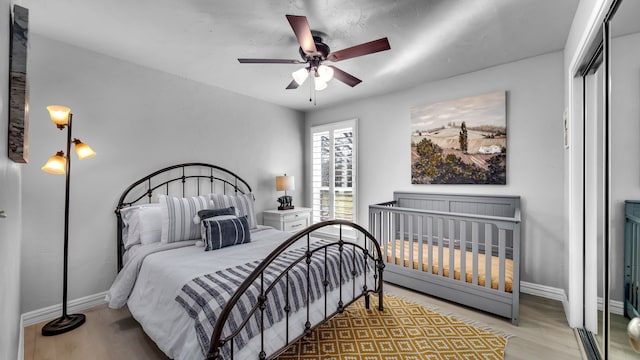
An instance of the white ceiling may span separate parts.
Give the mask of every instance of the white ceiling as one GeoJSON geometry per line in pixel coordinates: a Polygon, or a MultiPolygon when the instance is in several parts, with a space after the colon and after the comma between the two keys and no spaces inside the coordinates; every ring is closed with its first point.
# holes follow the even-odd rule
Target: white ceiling
{"type": "Polygon", "coordinates": [[[29,28],[31,32],[125,60],[291,108],[305,111],[399,90],[419,84],[563,49],[579,0],[345,0],[94,0],[15,0],[30,11],[29,28]],[[309,87],[307,83],[295,90],[284,90],[291,80],[291,72],[303,66],[286,64],[239,64],[237,58],[261,58],[300,59],[296,40],[285,14],[307,16],[311,29],[327,34],[324,40],[334,51],[387,36],[392,50],[332,63],[338,67],[364,81],[353,89],[334,79],[326,90],[317,93],[317,107],[309,102],[309,87]]]}

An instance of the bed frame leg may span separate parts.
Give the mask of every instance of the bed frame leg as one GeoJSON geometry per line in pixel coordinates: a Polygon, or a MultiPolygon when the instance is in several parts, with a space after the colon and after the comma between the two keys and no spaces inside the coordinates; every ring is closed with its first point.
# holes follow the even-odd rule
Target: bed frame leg
{"type": "Polygon", "coordinates": [[[367,310],[370,309],[370,295],[367,293],[365,296],[365,307],[367,310]]]}

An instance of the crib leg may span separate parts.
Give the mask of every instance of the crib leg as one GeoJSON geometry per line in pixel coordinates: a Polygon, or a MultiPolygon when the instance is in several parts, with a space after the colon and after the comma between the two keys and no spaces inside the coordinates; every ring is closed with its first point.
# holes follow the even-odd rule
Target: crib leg
{"type": "Polygon", "coordinates": [[[370,296],[368,292],[366,295],[365,293],[365,307],[367,310],[370,309],[370,296]]]}

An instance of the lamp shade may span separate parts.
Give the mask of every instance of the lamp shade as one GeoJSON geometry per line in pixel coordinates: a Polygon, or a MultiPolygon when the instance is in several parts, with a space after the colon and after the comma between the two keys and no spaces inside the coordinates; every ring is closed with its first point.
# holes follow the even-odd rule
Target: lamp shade
{"type": "Polygon", "coordinates": [[[64,126],[68,124],[70,112],[72,110],[68,107],[60,105],[51,105],[46,107],[49,112],[51,120],[58,126],[64,126]]]}
{"type": "Polygon", "coordinates": [[[279,191],[288,191],[295,190],[295,187],[294,176],[287,176],[286,174],[283,176],[276,176],[276,190],[279,191]]]}
{"type": "Polygon", "coordinates": [[[95,151],[88,145],[87,144],[82,142],[78,139],[74,139],[73,141],[76,153],[79,159],[81,160],[92,157],[96,155],[95,151]]]}
{"type": "Polygon", "coordinates": [[[320,91],[326,89],[327,87],[327,83],[319,76],[315,76],[317,77],[314,77],[315,84],[315,89],[316,91],[320,91]]]}
{"type": "Polygon", "coordinates": [[[294,80],[298,85],[302,85],[308,76],[310,71],[306,68],[302,68],[292,73],[292,76],[294,80]]]}
{"type": "Polygon", "coordinates": [[[318,76],[322,79],[325,83],[330,81],[333,77],[334,76],[334,72],[333,68],[330,67],[325,65],[319,65],[317,69],[318,76]]]}
{"type": "Polygon", "coordinates": [[[65,174],[66,170],[66,165],[67,161],[63,151],[58,151],[55,155],[50,157],[45,165],[41,169],[46,172],[53,174],[65,174]]]}

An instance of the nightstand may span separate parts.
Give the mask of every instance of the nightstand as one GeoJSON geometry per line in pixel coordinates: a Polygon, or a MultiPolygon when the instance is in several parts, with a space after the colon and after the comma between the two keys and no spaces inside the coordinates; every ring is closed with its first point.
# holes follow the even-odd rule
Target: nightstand
{"type": "Polygon", "coordinates": [[[264,225],[273,227],[282,231],[298,231],[307,227],[310,225],[311,209],[309,208],[297,207],[290,210],[265,210],[263,213],[263,219],[264,225]]]}

